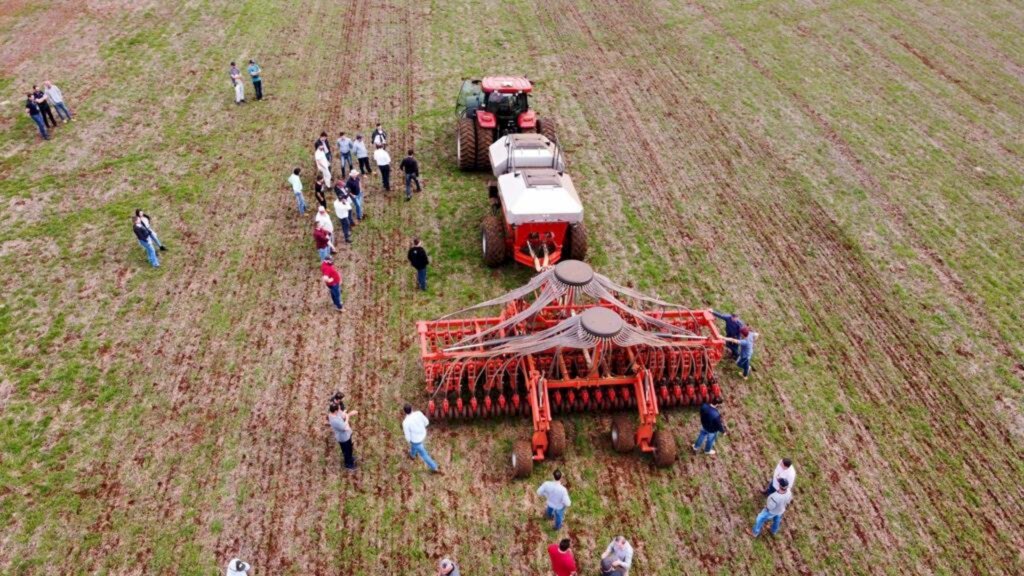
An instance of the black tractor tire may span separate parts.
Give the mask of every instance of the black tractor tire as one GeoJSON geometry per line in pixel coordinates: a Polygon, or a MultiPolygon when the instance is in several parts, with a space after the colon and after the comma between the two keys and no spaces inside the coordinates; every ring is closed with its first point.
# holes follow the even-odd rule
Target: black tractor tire
{"type": "Polygon", "coordinates": [[[618,414],[613,417],[611,431],[612,444],[614,449],[618,452],[625,453],[634,450],[636,443],[636,424],[632,416],[628,414],[618,414]]]}
{"type": "Polygon", "coordinates": [[[528,477],[532,474],[533,464],[532,444],[528,441],[518,441],[514,443],[510,460],[512,474],[514,478],[522,479],[528,477]]]}
{"type": "Polygon", "coordinates": [[[491,168],[491,164],[489,156],[489,148],[494,141],[494,129],[490,129],[477,127],[476,136],[476,165],[479,170],[487,170],[491,168]]]}
{"type": "Polygon", "coordinates": [[[537,127],[537,131],[546,137],[551,141],[557,143],[556,134],[556,124],[554,120],[550,118],[538,118],[536,122],[537,127]]]}
{"type": "Polygon", "coordinates": [[[481,229],[481,242],[484,263],[490,267],[497,267],[505,263],[508,256],[506,247],[504,223],[496,216],[487,216],[482,220],[481,229]]]}
{"type": "Polygon", "coordinates": [[[652,443],[654,450],[653,456],[656,467],[663,468],[669,467],[674,464],[678,456],[678,448],[674,436],[663,430],[654,432],[652,443]]]}
{"type": "Polygon", "coordinates": [[[588,249],[588,244],[586,228],[584,222],[571,224],[567,233],[567,239],[568,249],[565,253],[564,258],[573,260],[584,261],[586,257],[588,249]]]}
{"type": "Polygon", "coordinates": [[[562,422],[552,421],[548,433],[548,447],[546,457],[553,459],[561,458],[564,455],[567,443],[566,432],[562,422]]]}
{"type": "Polygon", "coordinates": [[[471,118],[464,118],[458,118],[456,139],[457,141],[457,161],[459,169],[465,171],[476,170],[476,132],[475,121],[471,118]]]}

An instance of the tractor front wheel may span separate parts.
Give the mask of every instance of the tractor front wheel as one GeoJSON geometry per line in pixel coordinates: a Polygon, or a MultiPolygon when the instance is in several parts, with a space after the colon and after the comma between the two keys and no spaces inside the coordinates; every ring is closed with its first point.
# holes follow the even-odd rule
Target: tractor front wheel
{"type": "Polygon", "coordinates": [[[635,447],[636,443],[636,424],[630,415],[626,414],[618,414],[613,417],[611,432],[612,445],[615,450],[623,453],[632,451],[635,447]]]}
{"type": "Polygon", "coordinates": [[[546,456],[553,459],[562,457],[564,455],[567,442],[565,429],[563,422],[551,421],[548,433],[548,447],[546,456]]]}
{"type": "Polygon", "coordinates": [[[517,441],[514,444],[511,456],[511,466],[513,477],[521,479],[529,477],[532,473],[533,461],[532,444],[528,441],[517,441]]]}
{"type": "Polygon", "coordinates": [[[662,468],[668,467],[675,463],[678,454],[677,445],[674,436],[665,431],[656,431],[653,436],[652,443],[654,449],[653,458],[656,466],[662,468]]]}
{"type": "Polygon", "coordinates": [[[556,128],[555,121],[550,118],[538,118],[536,122],[537,127],[537,131],[553,142],[557,142],[556,137],[556,128]]]}
{"type": "Polygon", "coordinates": [[[458,119],[457,130],[457,160],[459,169],[465,171],[474,170],[476,167],[476,129],[474,119],[462,117],[458,119]]]}
{"type": "Polygon", "coordinates": [[[482,128],[478,127],[476,133],[476,165],[478,169],[489,169],[491,166],[489,155],[489,148],[494,140],[494,129],[482,128]]]}
{"type": "Polygon", "coordinates": [[[482,247],[483,257],[485,264],[490,267],[496,267],[502,265],[505,261],[507,257],[504,224],[497,216],[488,216],[483,219],[481,226],[482,247]]]}
{"type": "Polygon", "coordinates": [[[568,259],[581,261],[585,260],[588,249],[588,244],[586,228],[584,222],[569,225],[568,238],[568,259]]]}

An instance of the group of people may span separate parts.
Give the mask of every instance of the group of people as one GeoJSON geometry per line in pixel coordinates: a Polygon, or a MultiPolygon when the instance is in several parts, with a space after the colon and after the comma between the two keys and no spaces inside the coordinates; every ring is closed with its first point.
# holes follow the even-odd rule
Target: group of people
{"type": "Polygon", "coordinates": [[[45,140],[50,140],[50,131],[59,124],[54,114],[55,109],[63,124],[72,121],[73,117],[65,102],[62,91],[50,81],[45,81],[41,90],[37,85],[33,85],[32,90],[26,94],[26,111],[36,125],[40,135],[45,140]]]}
{"type": "MultiPolygon", "coordinates": [[[[244,83],[242,79],[242,73],[234,61],[230,62],[229,75],[233,90],[236,105],[238,105],[246,103],[244,83]]],[[[253,59],[250,59],[247,69],[248,74],[252,83],[255,94],[257,100],[263,100],[262,69],[253,59]]]]}
{"type": "Polygon", "coordinates": [[[132,218],[133,230],[138,242],[144,250],[147,256],[149,262],[153,268],[159,268],[160,264],[157,251],[166,251],[167,249],[162,243],[152,225],[151,217],[140,209],[136,209],[132,218]]]}

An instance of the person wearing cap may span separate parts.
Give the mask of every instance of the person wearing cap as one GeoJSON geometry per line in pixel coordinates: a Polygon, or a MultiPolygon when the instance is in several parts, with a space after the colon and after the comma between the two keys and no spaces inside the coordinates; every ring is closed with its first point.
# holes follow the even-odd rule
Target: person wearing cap
{"type": "Polygon", "coordinates": [[[249,571],[251,570],[251,565],[235,557],[234,559],[230,560],[227,566],[226,576],[247,576],[249,571]]]}
{"type": "Polygon", "coordinates": [[[424,445],[427,434],[427,426],[429,426],[429,421],[425,415],[420,411],[414,411],[410,404],[404,404],[403,411],[405,415],[402,425],[405,437],[410,446],[409,455],[410,459],[415,459],[418,455],[433,473],[439,473],[438,467],[435,461],[431,458],[424,445]]]}
{"type": "Polygon", "coordinates": [[[382,147],[386,146],[388,142],[387,138],[387,134],[382,127],[382,124],[378,122],[374,130],[371,134],[371,143],[376,147],[382,147]]]}
{"type": "Polygon", "coordinates": [[[414,156],[414,149],[409,149],[406,156],[400,164],[400,168],[404,174],[405,189],[406,201],[411,200],[412,194],[412,183],[415,182],[416,186],[416,192],[421,192],[422,190],[419,179],[419,169],[418,162],[414,156]]]}
{"type": "Polygon", "coordinates": [[[353,431],[349,420],[359,412],[355,411],[346,411],[344,403],[340,401],[336,402],[332,401],[329,406],[328,423],[334,434],[336,440],[339,444],[342,452],[344,467],[349,471],[356,471],[356,466],[352,437],[353,431]]]}
{"type": "Polygon", "coordinates": [[[429,257],[419,238],[414,238],[412,244],[407,254],[407,258],[412,266],[416,270],[417,288],[423,291],[427,291],[427,268],[430,263],[429,257]]]}
{"type": "Polygon", "coordinates": [[[791,459],[787,458],[783,458],[779,462],[774,470],[772,478],[762,493],[765,497],[779,490],[779,480],[785,480],[791,491],[794,485],[796,473],[793,465],[791,459]]]}
{"type": "Polygon", "coordinates": [[[744,325],[740,328],[739,339],[723,338],[727,343],[731,342],[736,344],[738,349],[738,354],[736,364],[741,370],[743,379],[747,379],[751,370],[751,361],[754,349],[754,342],[759,334],[750,330],[749,327],[744,325]]]}
{"type": "Polygon", "coordinates": [[[537,491],[537,495],[546,498],[545,518],[553,520],[553,528],[556,532],[562,527],[565,511],[571,505],[571,501],[568,491],[562,483],[562,472],[557,468],[553,473],[553,480],[548,480],[541,484],[537,491]]]}
{"type": "Polygon", "coordinates": [[[257,100],[262,100],[263,95],[261,74],[263,69],[251,58],[247,70],[250,76],[255,92],[257,100]]]}
{"type": "Polygon", "coordinates": [[[455,562],[448,558],[445,558],[439,561],[438,570],[438,576],[460,576],[459,570],[455,562]]]}
{"type": "Polygon", "coordinates": [[[333,259],[328,256],[321,264],[321,268],[322,278],[330,293],[333,304],[338,312],[343,312],[343,305],[341,293],[341,275],[336,269],[333,264],[333,259]]]}
{"type": "Polygon", "coordinates": [[[318,223],[315,226],[313,236],[316,249],[319,257],[322,262],[330,258],[331,253],[334,248],[330,235],[326,229],[318,223]]]}
{"type": "Polygon", "coordinates": [[[151,230],[142,224],[140,216],[133,216],[133,232],[136,236],[139,243],[143,248],[152,267],[157,268],[161,266],[157,256],[156,251],[150,239],[151,234],[151,230]]]}
{"type": "Polygon", "coordinates": [[[358,163],[360,172],[368,175],[372,175],[372,172],[369,161],[369,152],[361,134],[357,134],[356,139],[353,144],[353,152],[355,153],[358,163]]]}
{"type": "Polygon", "coordinates": [[[297,205],[300,215],[304,215],[306,210],[306,206],[303,195],[303,186],[300,176],[301,168],[296,167],[288,178],[288,182],[291,186],[297,202],[297,205]]]}
{"type": "Polygon", "coordinates": [[[630,569],[633,556],[633,549],[631,545],[624,536],[618,535],[609,544],[601,557],[602,561],[608,559],[612,559],[611,568],[621,570],[622,576],[626,576],[630,569]]]}
{"type": "Polygon", "coordinates": [[[350,198],[343,187],[337,186],[335,190],[337,197],[333,204],[335,213],[341,224],[345,242],[351,244],[351,226],[350,215],[352,208],[352,203],[350,198]]]}
{"type": "Polygon", "coordinates": [[[714,455],[716,452],[713,447],[718,434],[726,434],[726,428],[719,411],[717,402],[712,401],[703,403],[700,408],[700,414],[701,428],[698,436],[693,446],[695,452],[700,450],[703,443],[703,450],[706,455],[714,455]]]}
{"type": "Polygon", "coordinates": [[[391,158],[384,145],[379,145],[374,152],[374,159],[380,171],[383,187],[385,191],[390,192],[390,170],[391,158]]]}
{"type": "Polygon", "coordinates": [[[557,576],[577,576],[577,567],[571,547],[571,542],[569,538],[564,538],[559,543],[549,545],[548,550],[552,572],[557,576]]]}
{"type": "Polygon", "coordinates": [[[345,187],[352,200],[355,213],[355,221],[361,222],[364,216],[363,209],[363,200],[361,184],[362,178],[359,170],[351,170],[345,183],[345,187]]]}
{"type": "Polygon", "coordinates": [[[243,103],[245,103],[244,90],[244,85],[241,79],[241,73],[235,62],[230,63],[229,75],[234,91],[236,105],[243,103]]]}
{"type": "MultiPolygon", "coordinates": [[[[725,322],[725,337],[735,339],[740,338],[740,330],[745,325],[738,315],[721,312],[712,309],[711,312],[717,318],[725,322]]],[[[730,352],[732,358],[738,358],[738,344],[731,342],[726,342],[726,347],[730,352]]]]}
{"type": "Polygon", "coordinates": [[[784,478],[780,478],[776,481],[778,487],[776,491],[767,496],[765,508],[758,515],[751,531],[753,537],[758,537],[765,523],[770,519],[772,522],[770,529],[772,536],[776,535],[780,528],[782,517],[787,507],[792,502],[792,494],[789,488],[789,482],[784,478]]]}
{"type": "Polygon", "coordinates": [[[341,167],[341,174],[343,175],[348,173],[354,166],[352,159],[353,141],[343,131],[339,133],[339,137],[336,142],[338,147],[339,156],[339,160],[341,167]]]}

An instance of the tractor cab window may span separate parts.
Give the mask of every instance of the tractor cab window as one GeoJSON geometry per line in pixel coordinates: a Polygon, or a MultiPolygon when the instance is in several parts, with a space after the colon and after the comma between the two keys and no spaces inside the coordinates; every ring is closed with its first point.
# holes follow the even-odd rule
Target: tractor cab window
{"type": "Polygon", "coordinates": [[[457,98],[456,107],[456,112],[458,115],[471,117],[475,116],[475,111],[483,106],[484,100],[484,95],[479,80],[465,80],[463,83],[457,98]]]}

